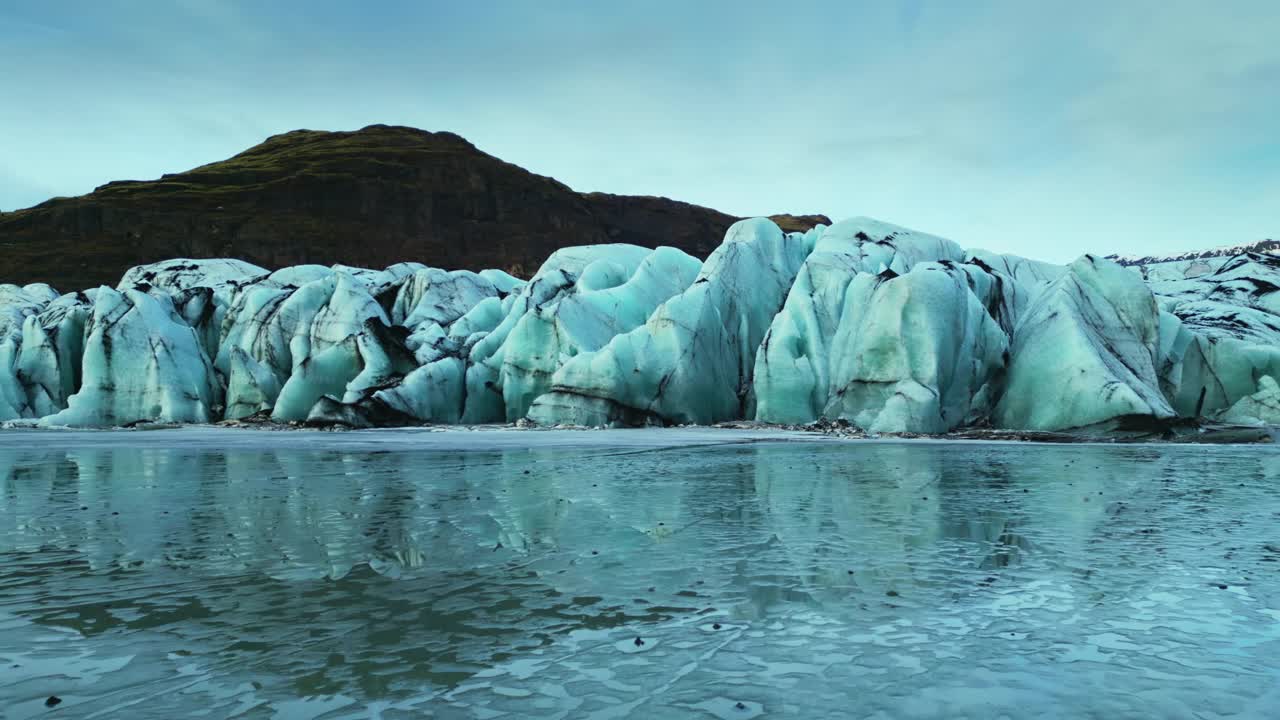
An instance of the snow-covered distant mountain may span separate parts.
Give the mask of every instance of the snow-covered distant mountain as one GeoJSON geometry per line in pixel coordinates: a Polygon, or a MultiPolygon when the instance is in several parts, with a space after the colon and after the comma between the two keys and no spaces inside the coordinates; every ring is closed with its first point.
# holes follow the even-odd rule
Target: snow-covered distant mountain
{"type": "Polygon", "coordinates": [[[1218,247],[1165,255],[1110,255],[1106,258],[1139,273],[1147,282],[1175,281],[1199,278],[1215,272],[1233,258],[1252,253],[1269,256],[1280,256],[1280,241],[1268,239],[1252,243],[1218,247]]]}
{"type": "Polygon", "coordinates": [[[1148,265],[1171,262],[1176,262],[1218,257],[1230,257],[1249,252],[1274,255],[1280,255],[1280,241],[1269,239],[1246,244],[1217,247],[1166,255],[1149,255],[1145,256],[1131,255],[1109,255],[1108,258],[1122,265],[1148,265]]]}

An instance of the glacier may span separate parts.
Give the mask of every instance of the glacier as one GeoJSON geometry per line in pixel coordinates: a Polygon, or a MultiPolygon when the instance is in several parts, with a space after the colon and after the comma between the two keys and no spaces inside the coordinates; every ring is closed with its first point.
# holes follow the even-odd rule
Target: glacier
{"type": "Polygon", "coordinates": [[[244,421],[372,427],[385,425],[523,423],[582,426],[690,425],[742,420],[791,425],[840,421],[870,433],[941,434],[974,426],[1025,431],[1101,430],[1192,421],[1271,426],[1280,420],[1280,258],[1253,252],[1122,264],[1090,254],[1064,266],[961,246],[953,241],[861,216],[799,233],[785,233],[766,218],[738,221],[704,262],[673,248],[607,244],[557,250],[527,281],[498,270],[448,270],[408,261],[383,269],[310,265],[271,270],[235,259],[173,259],[129,269],[116,286],[61,293],[45,284],[0,285],[0,421],[18,425],[93,427],[244,421]]]}
{"type": "Polygon", "coordinates": [[[755,417],[760,420],[783,423],[802,423],[820,419],[844,419],[871,431],[941,432],[987,415],[991,392],[985,386],[1002,373],[1007,340],[994,317],[1005,317],[1004,281],[981,266],[961,264],[965,252],[951,241],[866,219],[836,223],[825,231],[806,260],[755,356],[755,417]]]}

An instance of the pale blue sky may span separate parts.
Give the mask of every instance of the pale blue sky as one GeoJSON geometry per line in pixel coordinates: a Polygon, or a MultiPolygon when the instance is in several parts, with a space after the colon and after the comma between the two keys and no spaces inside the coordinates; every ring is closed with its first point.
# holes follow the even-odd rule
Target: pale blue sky
{"type": "Polygon", "coordinates": [[[29,206],[53,195],[82,194],[111,179],[149,179],[229,156],[275,133],[297,128],[352,129],[378,122],[458,132],[487,152],[585,191],[663,195],[739,214],[822,212],[838,218],[863,214],[952,238],[964,245],[1064,261],[1086,251],[1147,252],[1239,243],[1280,235],[1280,4],[1273,0],[1073,2],[907,0],[903,2],[439,2],[8,0],[0,6],[0,210],[29,206]]]}

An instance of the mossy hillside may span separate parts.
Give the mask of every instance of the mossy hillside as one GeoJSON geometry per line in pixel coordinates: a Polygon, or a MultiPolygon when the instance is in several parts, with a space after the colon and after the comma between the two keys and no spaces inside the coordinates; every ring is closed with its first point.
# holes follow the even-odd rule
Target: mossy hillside
{"type": "Polygon", "coordinates": [[[153,180],[111,182],[82,197],[52,199],[35,207],[0,215],[0,244],[8,261],[0,270],[0,282],[46,281],[64,290],[113,283],[131,265],[175,257],[236,257],[271,268],[308,262],[379,266],[409,259],[447,268],[496,267],[527,276],[553,251],[565,246],[605,242],[672,245],[701,256],[712,250],[735,218],[710,209],[662,198],[577,193],[563,184],[488,155],[456,134],[377,124],[351,133],[299,130],[275,136],[231,158],[153,180]]]}

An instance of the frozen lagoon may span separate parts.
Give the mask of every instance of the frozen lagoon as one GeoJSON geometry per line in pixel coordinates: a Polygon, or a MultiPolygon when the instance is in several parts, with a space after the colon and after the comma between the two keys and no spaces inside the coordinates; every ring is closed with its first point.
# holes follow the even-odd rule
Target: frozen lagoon
{"type": "Polygon", "coordinates": [[[714,430],[282,432],[187,428],[150,432],[0,431],[0,717],[490,718],[1019,717],[1273,717],[1280,702],[1280,453],[1268,446],[1081,445],[837,440],[797,433],[714,430]]]}

